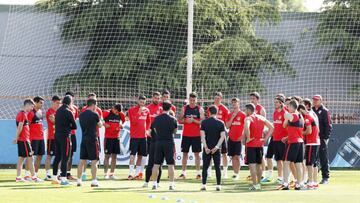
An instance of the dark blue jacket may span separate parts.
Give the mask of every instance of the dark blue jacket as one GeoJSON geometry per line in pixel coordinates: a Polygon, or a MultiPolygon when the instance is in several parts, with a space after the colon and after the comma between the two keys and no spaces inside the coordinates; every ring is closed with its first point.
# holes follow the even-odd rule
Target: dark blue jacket
{"type": "Polygon", "coordinates": [[[330,117],[330,113],[328,109],[323,105],[322,105],[317,109],[314,107],[312,108],[318,117],[319,123],[319,127],[320,131],[319,135],[321,139],[328,139],[330,136],[332,129],[332,123],[330,117]]]}

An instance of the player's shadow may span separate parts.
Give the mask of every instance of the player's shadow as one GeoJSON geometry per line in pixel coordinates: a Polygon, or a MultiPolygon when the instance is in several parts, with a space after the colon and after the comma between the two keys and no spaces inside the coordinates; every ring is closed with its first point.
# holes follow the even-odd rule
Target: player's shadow
{"type": "Polygon", "coordinates": [[[23,187],[17,187],[19,186],[11,188],[13,190],[41,190],[45,189],[43,190],[58,189],[65,189],[68,187],[54,186],[49,186],[33,185],[27,185],[26,187],[22,186],[23,187]]]}

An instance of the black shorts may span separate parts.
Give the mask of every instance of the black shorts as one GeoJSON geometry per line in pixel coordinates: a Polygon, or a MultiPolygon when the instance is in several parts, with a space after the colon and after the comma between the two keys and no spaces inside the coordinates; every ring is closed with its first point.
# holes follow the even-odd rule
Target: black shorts
{"type": "Polygon", "coordinates": [[[242,145],[241,141],[233,141],[229,139],[228,142],[228,156],[237,156],[241,155],[242,145]]]}
{"type": "Polygon", "coordinates": [[[77,150],[77,144],[76,135],[72,135],[70,136],[71,138],[71,148],[72,156],[77,150]]]}
{"type": "Polygon", "coordinates": [[[286,147],[285,143],[284,143],[281,141],[274,141],[271,139],[267,149],[266,158],[271,159],[272,159],[274,156],[276,161],[283,160],[284,155],[286,147]]]}
{"type": "Polygon", "coordinates": [[[33,153],[30,142],[28,141],[17,141],[18,151],[18,156],[21,157],[30,157],[34,154],[33,153]]]}
{"type": "Polygon", "coordinates": [[[47,142],[47,155],[51,156],[55,156],[56,148],[56,146],[55,139],[48,139],[47,142]]]}
{"type": "Polygon", "coordinates": [[[161,142],[156,142],[155,147],[155,153],[154,164],[159,165],[161,165],[164,161],[165,158],[167,165],[174,165],[175,163],[174,150],[174,146],[175,146],[173,142],[165,142],[159,141],[161,142]]]}
{"type": "Polygon", "coordinates": [[[226,140],[228,139],[226,137],[222,144],[221,149],[221,154],[225,154],[228,153],[228,145],[226,140]]]}
{"type": "Polygon", "coordinates": [[[304,159],[304,150],[303,143],[292,143],[287,145],[285,154],[284,159],[286,161],[288,161],[296,163],[302,163],[304,159]]]}
{"type": "Polygon", "coordinates": [[[31,143],[31,147],[33,151],[33,155],[39,155],[41,156],[45,154],[45,144],[44,140],[32,140],[31,143]]]}
{"type": "Polygon", "coordinates": [[[105,154],[120,154],[120,142],[118,138],[105,138],[104,141],[104,150],[105,154]]]}
{"type": "Polygon", "coordinates": [[[317,167],[317,161],[318,155],[319,145],[307,145],[305,151],[305,155],[306,165],[309,166],[317,167]]]}
{"type": "Polygon", "coordinates": [[[80,159],[85,160],[99,160],[99,144],[97,139],[94,139],[90,140],[82,140],[80,147],[80,159]]]}
{"type": "Polygon", "coordinates": [[[263,154],[263,147],[247,147],[246,150],[246,164],[262,164],[263,154]]]}
{"type": "Polygon", "coordinates": [[[201,152],[201,137],[190,137],[184,136],[182,137],[181,146],[181,152],[188,153],[190,149],[190,147],[192,147],[192,151],[193,153],[197,153],[201,152]]]}
{"type": "Polygon", "coordinates": [[[130,138],[130,155],[134,155],[147,156],[147,145],[146,138],[130,138]]]}

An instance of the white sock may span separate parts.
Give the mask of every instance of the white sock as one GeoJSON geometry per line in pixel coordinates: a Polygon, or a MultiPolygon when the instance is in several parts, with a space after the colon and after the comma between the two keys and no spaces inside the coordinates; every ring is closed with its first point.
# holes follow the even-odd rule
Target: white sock
{"type": "Polygon", "coordinates": [[[141,173],[145,174],[144,173],[144,169],[147,162],[147,157],[142,157],[141,166],[141,173]]]}
{"type": "Polygon", "coordinates": [[[226,166],[227,167],[223,167],[224,176],[225,175],[227,175],[228,167],[226,166]]]}
{"type": "Polygon", "coordinates": [[[61,181],[66,181],[67,180],[66,177],[61,177],[61,181]]]}
{"type": "Polygon", "coordinates": [[[27,170],[25,170],[25,176],[30,176],[30,172],[27,170]]]}
{"type": "Polygon", "coordinates": [[[136,176],[138,176],[141,170],[141,166],[136,166],[136,176]]]}
{"type": "Polygon", "coordinates": [[[129,165],[129,175],[131,175],[132,176],[134,172],[134,165],[129,165]]]}
{"type": "Polygon", "coordinates": [[[182,175],[186,176],[186,171],[184,169],[182,172],[182,175]]]}
{"type": "Polygon", "coordinates": [[[46,174],[47,176],[51,176],[51,170],[46,170],[46,174]]]}
{"type": "Polygon", "coordinates": [[[272,170],[268,170],[267,172],[267,176],[268,178],[272,178],[272,173],[273,171],[272,170]]]}
{"type": "Polygon", "coordinates": [[[38,177],[35,175],[31,177],[33,178],[31,179],[36,179],[38,177]]]}
{"type": "Polygon", "coordinates": [[[174,182],[170,182],[170,186],[174,187],[175,185],[175,183],[174,182]]]}
{"type": "Polygon", "coordinates": [[[283,180],[283,177],[278,177],[279,180],[283,180]]]}
{"type": "Polygon", "coordinates": [[[201,175],[201,174],[200,170],[197,170],[197,175],[201,175]]]}
{"type": "Polygon", "coordinates": [[[158,185],[157,186],[157,181],[155,181],[152,183],[154,184],[152,185],[157,187],[158,185]]]}
{"type": "Polygon", "coordinates": [[[79,179],[78,177],[77,182],[77,183],[81,183],[82,182],[80,177],[79,179]]]}

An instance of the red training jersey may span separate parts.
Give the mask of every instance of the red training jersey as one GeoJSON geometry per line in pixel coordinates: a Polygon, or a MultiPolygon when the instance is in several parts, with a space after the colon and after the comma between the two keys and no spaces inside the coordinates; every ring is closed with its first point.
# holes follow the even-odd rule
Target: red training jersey
{"type": "Polygon", "coordinates": [[[285,113],[287,112],[283,107],[282,110],[279,112],[276,108],[274,111],[273,117],[274,131],[272,137],[273,135],[273,141],[281,141],[281,139],[287,136],[287,129],[283,127],[283,125],[285,118],[285,113]]]}
{"type": "Polygon", "coordinates": [[[312,133],[308,135],[305,136],[305,139],[306,145],[320,145],[320,141],[318,125],[317,127],[315,120],[310,114],[306,114],[305,116],[304,114],[304,122],[305,127],[311,126],[312,130],[312,133]]]}
{"type": "Polygon", "coordinates": [[[23,127],[22,130],[19,135],[18,140],[19,141],[30,141],[30,134],[29,121],[26,112],[22,110],[22,111],[19,112],[16,117],[16,126],[18,126],[21,122],[23,123],[23,127]]]}
{"type": "MultiPolygon", "coordinates": [[[[222,104],[221,103],[218,107],[217,105],[218,109],[217,117],[220,121],[221,119],[225,124],[228,119],[230,112],[226,106],[222,104]]],[[[210,117],[210,112],[211,111],[207,110],[207,116],[210,117]]]]}
{"type": "Polygon", "coordinates": [[[151,122],[150,116],[150,112],[148,108],[144,107],[143,108],[141,112],[139,111],[140,107],[141,106],[137,105],[128,110],[128,115],[130,123],[130,137],[133,138],[146,138],[146,129],[147,131],[150,127],[150,120],[151,122]]]}
{"type": "Polygon", "coordinates": [[[33,110],[28,113],[28,119],[30,123],[29,127],[30,129],[30,140],[43,140],[44,138],[43,125],[42,123],[43,119],[42,110],[40,109],[36,111],[34,108],[33,110]]]}
{"type": "Polygon", "coordinates": [[[262,105],[258,104],[257,104],[255,108],[255,113],[259,115],[261,115],[261,113],[262,109],[265,113],[265,115],[262,116],[266,117],[266,112],[264,107],[262,105]]]}
{"type": "Polygon", "coordinates": [[[295,143],[303,143],[303,136],[302,134],[304,126],[304,122],[302,117],[300,114],[292,113],[293,119],[291,122],[289,120],[287,128],[288,134],[288,144],[295,143]]]}
{"type": "Polygon", "coordinates": [[[105,123],[105,124],[109,125],[109,128],[105,128],[105,138],[118,138],[120,135],[120,129],[121,131],[120,125],[122,125],[125,121],[125,116],[123,112],[119,112],[119,115],[114,114],[112,111],[113,110],[107,110],[103,112],[103,116],[105,123]]]}
{"type": "Polygon", "coordinates": [[[250,128],[249,126],[250,134],[250,142],[246,143],[246,147],[263,147],[263,132],[265,125],[264,121],[259,118],[258,115],[254,114],[253,114],[248,117],[250,120],[250,128]]]}
{"type": "Polygon", "coordinates": [[[48,132],[47,139],[51,140],[55,138],[54,136],[55,132],[55,122],[52,122],[50,119],[50,118],[52,115],[55,119],[56,112],[57,111],[52,108],[49,108],[46,113],[46,119],[48,127],[48,132]]]}
{"type": "MultiPolygon", "coordinates": [[[[75,122],[79,117],[79,111],[77,106],[75,105],[71,105],[70,104],[69,109],[73,115],[74,117],[75,122]]],[[[71,135],[75,135],[76,134],[76,130],[71,130],[71,135]]]]}
{"type": "MultiPolygon", "coordinates": [[[[176,116],[176,106],[172,104],[171,105],[170,111],[171,109],[174,113],[176,116]]],[[[161,105],[162,108],[163,102],[158,103],[161,105]]]]}
{"type": "Polygon", "coordinates": [[[163,110],[162,108],[162,104],[158,103],[160,104],[156,104],[152,103],[148,105],[147,108],[149,109],[150,113],[150,122],[151,120],[150,124],[151,123],[154,121],[155,117],[161,114],[163,110]]]}
{"type": "MultiPolygon", "coordinates": [[[[229,131],[229,139],[233,141],[240,141],[243,134],[244,128],[244,121],[246,116],[244,112],[240,111],[236,114],[236,115],[232,121],[229,131]]],[[[228,117],[228,121],[230,120],[234,113],[232,112],[231,112],[228,117]]]]}
{"type": "Polygon", "coordinates": [[[200,124],[194,122],[190,123],[186,123],[186,120],[192,118],[199,121],[201,120],[200,111],[201,107],[199,106],[198,105],[192,108],[190,105],[185,105],[183,108],[184,113],[184,117],[183,130],[182,135],[186,137],[200,137],[200,124]]]}

